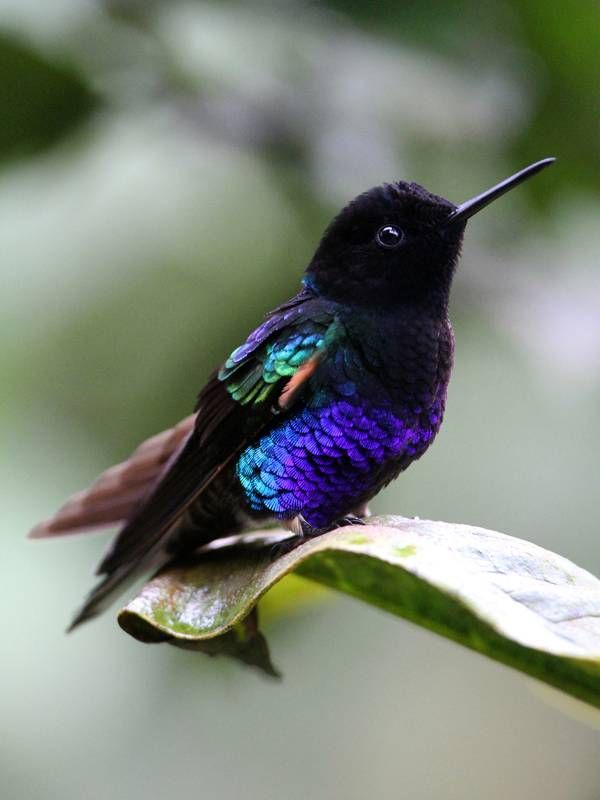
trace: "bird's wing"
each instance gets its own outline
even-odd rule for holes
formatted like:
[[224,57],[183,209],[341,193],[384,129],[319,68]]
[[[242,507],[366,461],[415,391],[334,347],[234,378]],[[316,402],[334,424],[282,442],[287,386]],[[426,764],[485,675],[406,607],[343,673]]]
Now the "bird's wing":
[[172,527],[204,490],[244,447],[271,424],[279,412],[288,410],[296,400],[334,337],[336,323],[333,309],[307,292],[271,313],[267,319],[229,359],[219,373],[210,380],[199,396],[195,427],[150,494],[133,513],[112,543],[97,571],[106,578],[91,592],[74,625],[97,613],[103,601],[130,575],[152,562],[163,550]]
[[[99,574],[108,572],[141,555],[151,541],[160,538],[244,446],[265,428],[278,412],[289,407],[291,398],[285,388],[313,358],[317,360],[325,349],[327,331],[335,324],[332,309],[309,293],[302,293],[291,301],[272,312],[263,324],[250,335],[244,345],[234,351],[220,371],[212,377],[200,394],[196,407],[196,422],[194,430],[147,500],[122,529],[98,569]],[[292,395],[297,398],[298,386]]]

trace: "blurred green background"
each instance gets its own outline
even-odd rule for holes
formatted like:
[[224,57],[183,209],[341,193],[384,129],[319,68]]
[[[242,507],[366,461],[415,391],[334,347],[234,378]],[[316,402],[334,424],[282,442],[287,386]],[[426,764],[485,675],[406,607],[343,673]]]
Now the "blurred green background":
[[597,514],[600,377],[600,64],[597,52],[600,8],[595,0],[566,4],[553,0],[422,2],[151,2],[147,0],[0,0],[0,314],[2,477],[3,680],[0,685],[0,789],[3,800],[166,797],[301,798],[586,799],[600,798],[600,749],[597,729],[557,710],[525,678],[404,622],[340,596],[307,606],[267,626],[274,659],[286,676],[278,686],[247,669],[162,646],[145,647],[121,633],[110,614],[67,638],[62,631],[90,582],[105,535],[35,544],[23,538],[31,525],[146,437],[188,414],[209,371],[254,327],[265,311],[292,293],[325,223],[350,196],[384,180],[413,179],[458,202],[537,158],[555,154],[558,164],[479,216],[470,225],[452,302],[458,352],[444,428],[431,452],[378,499],[374,510],[478,524],[533,540],[600,574]]

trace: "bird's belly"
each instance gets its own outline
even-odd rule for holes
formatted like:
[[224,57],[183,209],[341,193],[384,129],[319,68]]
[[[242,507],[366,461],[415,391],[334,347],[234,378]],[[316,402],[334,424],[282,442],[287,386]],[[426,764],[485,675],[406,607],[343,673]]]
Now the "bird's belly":
[[250,510],[256,513],[269,513],[283,520],[301,514],[312,526],[321,527],[348,513],[359,504],[369,499],[392,478],[425,452],[439,428],[443,411],[443,397],[427,409],[395,410],[390,407],[376,406],[358,398],[337,398],[327,402],[316,403],[300,410],[242,452],[236,466],[236,472]]

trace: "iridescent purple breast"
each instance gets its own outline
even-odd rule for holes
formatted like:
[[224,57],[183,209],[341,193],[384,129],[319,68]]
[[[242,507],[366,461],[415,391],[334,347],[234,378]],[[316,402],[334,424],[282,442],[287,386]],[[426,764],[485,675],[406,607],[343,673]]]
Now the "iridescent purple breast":
[[433,439],[441,424],[445,398],[445,386],[430,407],[407,409],[400,413],[390,407],[373,405],[364,398],[353,395],[319,396],[243,451],[237,463],[236,472],[251,511],[270,514],[283,519],[301,514],[312,526],[321,527],[348,513],[359,504],[369,499],[394,476],[423,454]]

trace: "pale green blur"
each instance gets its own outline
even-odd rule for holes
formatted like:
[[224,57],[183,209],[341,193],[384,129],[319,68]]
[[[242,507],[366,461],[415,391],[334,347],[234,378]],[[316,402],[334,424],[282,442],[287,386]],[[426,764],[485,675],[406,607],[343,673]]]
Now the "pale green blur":
[[558,156],[557,164],[471,220],[451,306],[458,342],[445,424],[431,452],[375,501],[375,510],[474,523],[535,541],[600,574],[597,509],[600,426],[600,195],[598,5],[590,0],[573,5],[539,0],[429,4],[420,2],[240,3],[55,0],[0,0],[0,301],[3,644],[0,698],[0,795],[3,800],[132,800],[163,797],[460,800],[590,800],[600,795],[598,730],[555,709],[521,676],[386,614],[338,596],[271,622],[267,629],[275,661],[286,677],[276,686],[248,669],[161,646],[142,646],[121,632],[110,614],[66,638],[63,632],[107,540],[104,535],[36,543],[25,541],[26,530],[143,439],[188,414],[206,377],[273,305],[291,295],[324,225],[347,198],[383,180],[414,179],[457,203],[544,155]]

